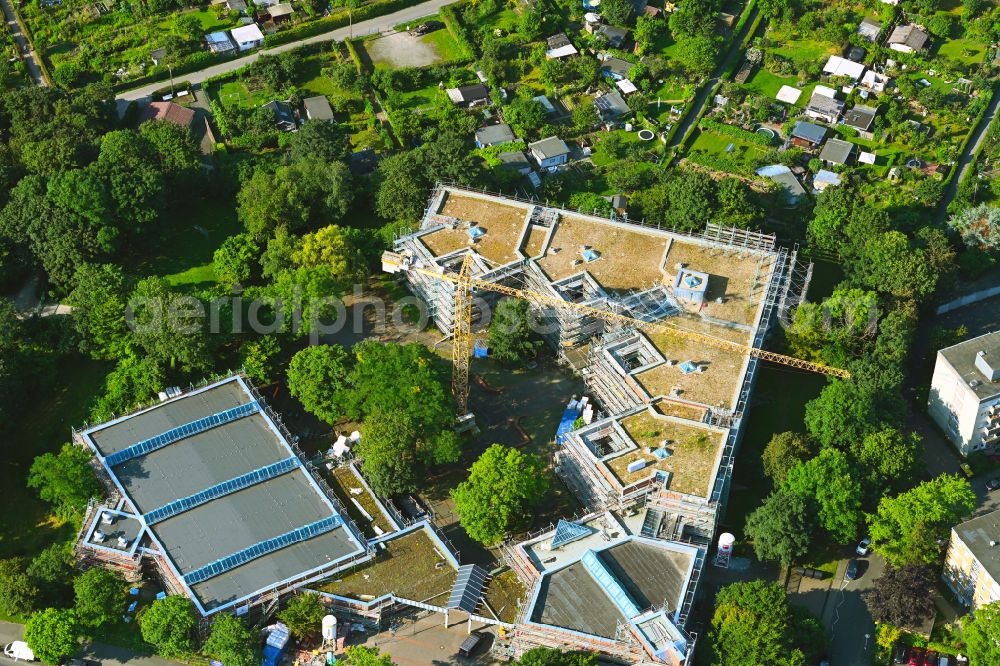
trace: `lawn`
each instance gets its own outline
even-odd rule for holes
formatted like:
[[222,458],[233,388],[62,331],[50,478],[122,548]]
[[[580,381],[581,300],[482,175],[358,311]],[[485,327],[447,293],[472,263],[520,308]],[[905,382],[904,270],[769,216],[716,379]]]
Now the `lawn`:
[[155,275],[163,277],[170,285],[185,290],[193,290],[214,285],[216,280],[212,263],[214,250],[229,236],[243,231],[237,218],[233,201],[227,198],[192,200],[188,209],[167,214],[159,229],[158,237],[151,234],[141,254],[136,253],[126,259],[126,265],[131,272],[140,275]]
[[620,137],[623,148],[626,149],[633,144],[644,143],[650,143],[650,149],[662,145],[657,142],[640,142],[638,136],[638,132],[627,132],[623,130],[616,130],[610,133],[600,133],[596,146],[592,154],[591,159],[595,166],[606,166],[618,160],[607,153],[604,149],[603,140],[612,134]]
[[[774,100],[782,86],[786,85],[800,89],[799,80],[798,76],[783,76],[772,73],[762,67],[758,67],[753,76],[744,84],[744,88],[769,99]],[[799,99],[800,105],[809,100],[804,90],[802,95]]]
[[322,70],[330,64],[330,58],[322,54],[306,57],[301,64],[296,84],[299,88],[312,95],[323,95],[329,97],[334,97],[341,93],[330,78],[323,74]]
[[839,47],[831,44],[813,39],[801,39],[797,40],[784,40],[781,46],[769,49],[772,52],[788,59],[800,66],[826,60],[829,56],[839,53]]
[[[767,149],[762,146],[742,140],[738,137],[724,136],[711,131],[699,128],[695,138],[688,152],[688,159],[696,163],[713,169],[746,174],[756,168]],[[726,152],[731,144],[732,149]]]
[[936,55],[942,56],[960,63],[968,65],[982,64],[985,59],[987,47],[980,42],[970,39],[961,38],[957,39],[951,39],[941,44]]
[[216,31],[229,29],[238,25],[238,21],[231,21],[224,13],[220,19],[216,11],[204,9],[200,9],[192,12],[177,13],[170,16],[158,23],[156,27],[165,32],[169,32],[173,29],[178,17],[189,14],[197,18],[199,21],[203,30],[207,33]]
[[421,37],[420,41],[430,44],[434,47],[438,54],[444,62],[456,61],[465,59],[465,54],[459,45],[447,30],[439,29]]
[[214,85],[209,94],[226,107],[240,106],[246,108],[253,108],[270,101],[264,90],[252,91],[240,80],[226,81],[216,89]]

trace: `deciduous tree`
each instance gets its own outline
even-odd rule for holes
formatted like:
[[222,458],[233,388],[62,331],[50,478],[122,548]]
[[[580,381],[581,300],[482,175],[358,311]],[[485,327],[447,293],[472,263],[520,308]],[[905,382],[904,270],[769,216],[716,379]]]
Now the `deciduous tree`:
[[544,473],[544,464],[542,460],[514,449],[494,444],[472,465],[468,479],[457,486],[451,493],[461,522],[470,537],[486,545],[492,545],[502,540],[505,534],[541,503],[548,489],[548,479]]
[[91,454],[84,448],[66,443],[58,453],[45,453],[35,458],[28,473],[28,486],[37,490],[41,498],[52,505],[60,515],[71,516],[83,510],[92,497],[100,497],[102,493],[100,485],[90,464]]
[[777,485],[785,480],[788,470],[800,463],[807,460],[816,454],[816,446],[803,434],[792,432],[776,433],[766,446],[761,459],[764,472]]
[[172,595],[154,601],[150,606],[143,610],[138,618],[143,640],[155,646],[159,655],[169,658],[177,658],[194,652],[196,645],[194,636],[198,621],[194,606],[189,599],[181,595]]
[[59,664],[64,656],[73,655],[79,647],[79,624],[75,611],[67,609],[48,608],[33,614],[28,620],[25,626],[24,637],[36,658],[46,664],[53,665]]
[[839,543],[847,543],[854,539],[862,519],[861,506],[862,489],[859,482],[854,478],[846,456],[838,449],[826,448],[817,456],[790,469],[782,488],[801,497],[815,506],[819,524]]
[[977,608],[974,616],[969,614],[962,620],[963,633],[969,658],[972,664],[993,664],[1000,663],[1000,642],[997,638],[1000,634],[1000,600]]
[[255,646],[257,642],[255,634],[248,629],[240,618],[226,613],[218,613],[213,622],[210,636],[203,646],[203,652],[214,657],[227,666],[255,666],[258,660],[255,653]]
[[935,564],[940,556],[942,543],[948,538],[951,528],[971,513],[976,503],[975,494],[968,482],[956,475],[941,475],[894,497],[885,497],[879,503],[877,513],[868,516],[869,531],[873,548],[895,566],[924,563]]
[[320,633],[323,618],[327,613],[326,608],[318,595],[312,593],[296,594],[289,599],[284,609],[278,613],[279,620],[288,626],[294,636],[300,640]]
[[72,316],[73,325],[80,336],[80,349],[97,359],[118,360],[127,354],[130,338],[126,323],[126,302],[128,291],[128,282],[121,268],[113,264],[83,264],[77,268],[74,289],[69,295],[68,302],[73,307]]
[[515,662],[516,666],[597,666],[597,653],[571,652],[542,647],[536,647],[526,652]]
[[498,302],[490,323],[489,334],[490,353],[498,360],[509,363],[519,363],[534,356],[541,344],[540,338],[533,328],[529,303],[523,299],[505,298]]
[[294,355],[289,365],[287,376],[290,393],[301,401],[307,411],[330,424],[335,422],[344,416],[343,404],[345,379],[348,373],[347,353],[342,346],[332,344],[328,345],[309,346]]
[[786,567],[791,565],[795,560],[805,555],[808,550],[814,525],[814,518],[809,505],[802,497],[784,490],[777,490],[769,496],[759,508],[748,516],[745,531],[746,535],[752,540],[757,557],[762,560],[776,560]]
[[24,569],[24,562],[19,558],[12,558],[0,560],[0,612],[7,616],[16,617],[29,615],[34,608],[38,595],[38,589]]
[[208,348],[204,327],[206,309],[203,303],[193,296],[178,294],[172,291],[166,281],[159,277],[149,277],[138,283],[129,298],[129,306],[134,340],[148,356],[164,367],[178,368],[186,373],[210,369],[212,362]]
[[935,612],[934,595],[937,577],[930,567],[921,565],[904,565],[898,568],[890,565],[879,578],[875,579],[873,589],[862,594],[873,619],[878,623],[883,623],[904,629],[917,629],[929,618],[933,618]]
[[93,566],[74,580],[75,604],[76,614],[83,626],[93,630],[118,621],[124,612],[128,604],[126,593],[127,584],[120,571]]

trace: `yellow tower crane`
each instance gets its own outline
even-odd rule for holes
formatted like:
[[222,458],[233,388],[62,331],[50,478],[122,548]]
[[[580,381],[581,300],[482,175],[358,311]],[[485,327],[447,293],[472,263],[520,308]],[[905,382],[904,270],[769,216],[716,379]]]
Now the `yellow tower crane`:
[[382,256],[383,271],[394,273],[401,271],[412,272],[434,279],[454,283],[453,340],[453,392],[457,402],[460,416],[466,414],[469,389],[469,368],[472,343],[472,318],[473,290],[478,289],[525,300],[536,305],[567,309],[612,323],[642,330],[647,332],[675,334],[711,346],[799,369],[847,379],[851,375],[845,370],[753,347],[680,327],[666,321],[650,322],[591,306],[568,302],[558,297],[478,279],[471,276],[471,255],[466,255],[458,273],[445,272],[416,265],[405,255],[387,251]]

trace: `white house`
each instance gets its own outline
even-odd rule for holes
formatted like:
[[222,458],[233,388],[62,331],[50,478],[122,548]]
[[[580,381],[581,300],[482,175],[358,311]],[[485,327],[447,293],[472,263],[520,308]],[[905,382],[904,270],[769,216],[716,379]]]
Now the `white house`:
[[1000,330],[939,350],[932,379],[928,406],[930,415],[963,456],[977,451],[994,452],[1000,442]]
[[237,45],[240,51],[244,51],[263,46],[264,40],[264,36],[259,27],[255,24],[250,24],[231,29],[231,33],[233,40]]

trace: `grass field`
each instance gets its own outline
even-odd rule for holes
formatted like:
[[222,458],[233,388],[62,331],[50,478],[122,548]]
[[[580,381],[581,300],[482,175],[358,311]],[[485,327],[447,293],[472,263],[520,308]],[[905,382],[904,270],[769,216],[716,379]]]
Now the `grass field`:
[[796,40],[785,40],[780,47],[768,49],[772,52],[788,59],[800,66],[809,64],[819,61],[824,61],[831,55],[838,53],[840,47],[812,39],[800,39]]
[[936,54],[967,65],[982,64],[985,59],[987,47],[983,43],[969,39],[959,38],[961,39],[952,39],[942,43]]
[[190,14],[199,20],[202,28],[206,33],[221,30],[229,29],[238,25],[238,21],[231,21],[224,14],[221,19],[214,10],[200,9],[192,12],[178,13],[170,16],[157,24],[157,28],[168,32],[172,30],[176,23],[178,17]]
[[166,215],[167,219],[162,223],[159,236],[151,238],[141,255],[129,257],[127,264],[131,272],[141,275],[159,275],[173,286],[185,290],[192,290],[213,285],[216,281],[212,261],[214,250],[229,236],[243,231],[237,218],[232,200],[223,199],[192,200],[187,210]]
[[[744,85],[746,89],[774,100],[782,86],[786,85],[801,89],[799,85],[799,78],[796,76],[783,76],[771,73],[762,67],[758,67],[755,73]],[[809,98],[803,93],[799,100],[800,103]]]
[[[696,163],[717,169],[721,166],[719,162],[727,162],[725,170],[737,173],[747,173],[756,167],[759,160],[766,153],[766,148],[762,146],[742,140],[738,137],[724,136],[708,130],[698,129],[696,137],[688,152],[688,159]],[[731,143],[733,147],[729,153],[726,149]],[[699,159],[701,155],[705,155],[705,159]]]

